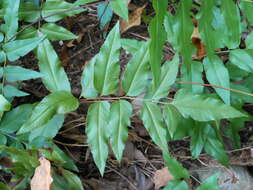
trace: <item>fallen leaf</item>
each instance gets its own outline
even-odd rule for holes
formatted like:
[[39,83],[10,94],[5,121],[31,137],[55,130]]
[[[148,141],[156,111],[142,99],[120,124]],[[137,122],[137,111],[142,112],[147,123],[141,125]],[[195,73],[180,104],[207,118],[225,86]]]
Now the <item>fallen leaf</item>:
[[204,57],[206,53],[204,44],[201,41],[199,31],[197,26],[195,26],[191,37],[192,39],[192,43],[197,49],[197,51],[195,59],[201,61]]
[[123,33],[129,29],[134,26],[137,26],[141,24],[141,16],[144,9],[147,5],[148,4],[146,4],[141,7],[135,9],[129,16],[129,18],[128,22],[122,19],[120,19],[120,29],[121,33]]
[[167,167],[163,168],[159,170],[156,171],[153,178],[154,178],[155,188],[156,190],[167,185],[169,181],[173,180],[173,176],[170,173]]
[[67,44],[66,46],[69,48],[76,46],[74,44],[75,39],[72,40],[70,40]]
[[43,157],[39,159],[40,165],[35,169],[35,173],[31,181],[31,190],[50,190],[51,182],[52,184],[53,180],[51,176],[51,165],[49,161]]

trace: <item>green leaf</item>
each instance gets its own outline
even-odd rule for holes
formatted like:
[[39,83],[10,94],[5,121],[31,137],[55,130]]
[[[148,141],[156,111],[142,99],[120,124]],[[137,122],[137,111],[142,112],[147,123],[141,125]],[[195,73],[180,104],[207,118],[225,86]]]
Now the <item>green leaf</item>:
[[253,25],[253,10],[252,12],[253,7],[253,3],[250,1],[240,1],[239,4],[240,2],[240,7],[242,10],[243,15],[246,17],[250,24],[251,25]]
[[[19,81],[32,79],[39,78],[43,77],[43,74],[40,73],[32,70],[23,68],[24,67],[16,66],[7,66],[5,67],[0,69],[1,70],[3,69],[4,74],[3,74],[7,81],[10,82],[14,82]],[[1,73],[0,76],[1,77],[2,77]]]
[[231,49],[239,47],[241,34],[240,19],[241,21],[239,10],[237,6],[234,2],[233,0],[222,0],[221,3],[221,7],[227,29],[226,33],[227,39],[225,42],[228,48],[232,48]]
[[194,158],[198,158],[198,157],[202,151],[204,147],[205,142],[206,144],[206,140],[208,137],[208,130],[206,128],[206,123],[202,123],[198,122],[200,123],[196,123],[194,127],[192,128],[191,133],[191,140],[190,147],[191,153]]
[[154,103],[150,102],[144,102],[143,105],[141,113],[141,118],[145,127],[149,133],[152,139],[159,147],[162,151],[167,152],[168,152],[167,136],[167,132],[163,122],[161,110],[160,110],[159,106]]
[[[206,74],[207,80],[208,80],[210,84],[220,86],[227,88],[229,88],[229,74],[227,69],[224,65],[222,61],[218,56],[214,55],[213,56],[207,57],[204,60],[204,67]],[[230,103],[230,91],[228,90],[218,88],[214,88],[217,93],[225,103],[229,105]]]
[[229,58],[230,62],[235,65],[241,69],[246,71],[249,72],[253,72],[253,58],[249,51],[240,49],[238,49],[230,51]]
[[[179,140],[185,137],[188,137],[192,128],[194,127],[195,123],[195,121],[193,119],[189,118],[185,118],[180,114],[179,126],[181,126],[176,129],[176,130],[173,137],[173,140]],[[179,112],[178,109],[177,111]]]
[[251,73],[249,76],[245,77],[243,85],[247,88],[251,90],[249,91],[253,91],[253,90],[252,86],[253,88],[252,84],[253,76]]
[[236,149],[240,149],[241,147],[241,141],[240,137],[239,132],[243,127],[244,129],[246,119],[245,118],[242,118],[238,119],[232,119],[230,120],[230,124],[226,129],[225,133],[231,140],[231,141]]
[[84,5],[90,3],[98,1],[96,0],[77,0],[75,3],[75,5]]
[[177,34],[173,32],[176,30],[176,24],[175,20],[176,21],[174,16],[169,12],[168,11],[165,15],[164,22],[164,27],[167,34],[167,41],[172,45],[173,49],[174,49],[178,50],[179,48],[179,44],[177,44]]
[[215,1],[211,0],[212,1],[203,1],[200,12],[201,15],[199,23],[199,30],[202,42],[203,42],[208,55],[213,55],[215,48],[219,47],[218,46],[217,43],[219,42],[217,39],[217,34],[216,32],[210,23],[213,23],[214,19],[213,11],[215,7]]
[[35,22],[39,19],[40,15],[40,10],[38,6],[32,2],[23,2],[20,4],[19,13],[19,20],[23,20],[27,22]]
[[93,157],[94,160],[102,176],[104,173],[106,160],[108,156],[108,142],[110,134],[108,123],[110,107],[110,103],[103,101],[101,101],[90,105],[87,116],[86,121],[87,124],[85,130],[87,137],[87,141],[92,153]]
[[[158,22],[158,20],[156,16],[151,22],[149,26],[149,31],[151,38],[151,40],[149,50],[149,55],[150,59],[149,62],[153,76],[153,78],[156,86],[158,84],[160,80],[161,65],[161,61],[163,54],[163,46],[165,42],[166,38],[165,31],[161,23],[160,25]],[[159,36],[159,38],[156,37]]]
[[168,185],[162,190],[188,190],[188,185],[185,181],[177,180],[171,180],[173,181],[169,181]]
[[127,0],[112,0],[111,2],[110,0],[110,5],[115,13],[125,20],[126,21],[128,21],[128,4]]
[[161,71],[161,75],[160,80],[157,87],[155,85],[153,80],[153,83],[151,89],[151,90],[147,96],[153,99],[158,100],[167,96],[169,91],[170,86],[175,83],[176,78],[177,76],[179,64],[179,56],[176,54],[173,59],[172,61],[168,61],[163,64]]
[[[7,141],[7,137],[4,135],[0,133],[0,145],[6,145]],[[0,187],[1,187],[1,186],[0,185]]]
[[93,98],[97,97],[98,93],[94,86],[94,67],[96,60],[96,56],[94,56],[91,61],[88,62],[84,69],[82,73],[81,81],[82,89],[81,96],[87,98]]
[[44,125],[38,128],[37,128],[32,131],[31,132],[29,136],[29,142],[32,142],[35,138],[42,137],[46,139],[53,139],[55,137],[62,126],[64,121],[64,115],[62,114],[60,115],[56,115]]
[[182,119],[182,117],[180,113],[176,110],[174,106],[167,104],[166,104],[163,109],[163,117],[167,126],[168,131],[172,139],[174,135],[174,134],[179,126],[180,122]]
[[163,20],[164,19],[164,15],[166,14],[168,6],[168,0],[162,1],[162,2],[158,0],[152,0],[152,5],[155,10],[156,14],[156,16],[158,16],[160,20]]
[[53,118],[54,115],[59,114],[64,114],[73,111],[77,108],[79,104],[77,99],[70,93],[65,91],[59,91],[48,95],[35,107],[31,116],[28,121],[23,124],[18,132],[18,134],[22,134],[30,131],[40,127],[46,124],[49,120]]
[[13,165],[11,168],[12,172],[14,172],[17,176],[24,177],[29,177],[33,175],[34,173],[35,168],[39,165],[37,154],[37,152],[30,150],[24,150],[18,149],[11,147],[4,146],[0,146],[0,150],[2,150],[8,154],[13,164]]
[[220,174],[219,173],[215,173],[217,174],[214,174],[205,180],[196,190],[220,190],[218,182],[218,179]]
[[83,190],[83,186],[81,181],[79,177],[75,174],[67,170],[63,170],[62,173],[62,174],[64,178],[68,183],[68,189],[75,190]]
[[120,41],[119,24],[118,22],[110,32],[106,40],[101,48],[99,53],[96,56],[95,69],[94,83],[96,90],[102,94],[100,95],[107,95],[115,93],[117,91],[119,79],[120,70],[119,59],[119,55],[121,46]]
[[250,32],[245,41],[246,45],[246,48],[249,49],[253,49],[253,32]]
[[58,171],[53,170],[53,175],[52,173],[53,179],[52,189],[57,190],[69,189],[70,190],[84,190],[83,187],[82,183],[79,177],[75,174],[67,170],[63,169],[60,172]]
[[42,80],[45,85],[47,89],[53,92],[62,90],[67,91],[71,91],[69,82],[66,74],[63,68],[58,57],[58,56],[47,38],[42,43],[40,43],[37,49],[37,57],[39,61],[39,66],[40,72],[45,75],[44,76]]
[[[189,67],[189,69],[188,71],[186,65],[182,65],[181,70],[182,77],[181,80],[186,82],[197,83],[204,83],[202,78],[203,66],[201,62],[193,61],[192,62]],[[205,87],[201,85],[189,84],[181,84],[182,87],[186,89],[188,89],[194,93],[202,93],[204,88]]]
[[[207,36],[206,36],[208,39],[208,35],[211,35],[212,39],[214,40],[213,43],[216,47],[214,48],[223,48],[227,45],[225,43],[227,39],[227,27],[225,23],[224,15],[221,9],[216,6],[212,9],[213,14],[211,15],[212,21],[212,28],[215,30],[211,30],[211,34],[210,32],[209,34],[210,30],[207,30],[206,32]],[[208,24],[205,25],[208,27]],[[209,7],[206,8],[209,9]]]
[[122,48],[126,50],[129,53],[134,54],[139,50],[140,50],[145,42],[132,39],[128,39],[125,38],[121,39],[121,44]]
[[1,182],[0,183],[0,189],[3,190],[11,190],[8,186]]
[[155,86],[158,86],[160,80],[161,64],[161,60],[163,56],[163,47],[166,40],[166,32],[164,26],[163,28],[164,17],[167,11],[168,4],[168,0],[158,1],[160,0],[153,0],[152,3],[156,11],[156,16],[152,19],[150,24],[149,27],[149,32],[151,40],[149,50],[149,54],[151,70],[153,75],[154,83]]
[[18,28],[18,13],[20,2],[20,0],[7,0],[7,6],[5,10],[4,17],[5,24],[1,26],[2,30],[5,32],[5,36],[7,40],[11,39],[16,33]]
[[[69,3],[63,0],[49,0],[51,1],[46,1],[42,6],[42,17],[46,17],[48,18],[44,18],[45,21],[50,22],[54,22],[58,21],[67,16],[72,16],[76,14],[78,14],[84,11],[84,9],[81,9],[81,8],[77,10],[69,11],[68,10],[79,6],[78,5],[76,2],[75,4]],[[54,16],[52,16],[49,15],[53,15]]]
[[61,174],[60,172],[59,172],[55,169],[53,169],[52,172],[53,181],[51,186],[52,186],[51,188],[55,190],[62,190],[68,188],[69,184],[68,186],[68,181],[65,179],[64,178]]
[[193,25],[192,20],[190,16],[190,12],[192,5],[192,1],[190,0],[183,0],[185,1],[180,1],[180,4],[176,14],[173,18],[173,24],[174,24],[173,28],[173,32],[176,38],[176,43],[178,48],[177,50],[182,54],[183,58],[183,62],[185,63],[187,68],[188,68],[192,61],[192,55],[194,48],[191,42],[191,38],[193,31]]
[[[230,61],[228,61],[226,65],[227,68],[229,73],[230,79],[230,80],[235,81],[242,80],[248,76],[249,74],[250,73],[246,71],[239,68],[235,65],[230,63]],[[231,95],[233,95],[232,93]],[[231,86],[231,83],[230,84]]]
[[46,34],[48,39],[51,40],[67,40],[76,39],[78,36],[75,35],[71,32],[64,28],[53,23],[47,23],[41,26],[40,31],[44,34]]
[[130,124],[130,118],[132,114],[132,107],[130,103],[124,100],[120,100],[112,103],[110,111],[110,120],[109,125],[111,129],[112,127],[111,139],[110,137],[111,145],[112,149],[118,161],[121,161],[122,156],[128,136],[128,127]]
[[228,157],[224,149],[224,147],[222,143],[218,138],[216,134],[214,129],[208,124],[207,124],[205,128],[205,136],[207,136],[206,141],[204,145],[204,148],[207,153],[215,158],[222,164],[228,167],[229,163]]
[[4,39],[4,36],[2,32],[0,32],[0,41],[1,43]]
[[225,118],[231,118],[242,117],[247,116],[242,113],[238,111],[234,108],[221,102],[220,100],[203,95],[194,94],[188,91],[182,89],[178,91],[172,103],[179,111],[186,118],[190,116],[191,117],[195,120],[200,121],[204,121],[219,120]]
[[11,107],[11,104],[6,100],[4,96],[0,94],[0,112],[7,111],[9,111]]
[[146,87],[148,83],[149,65],[148,63],[149,59],[148,46],[149,48],[149,42],[147,42],[143,44],[143,45],[133,56],[129,63],[128,63],[123,77],[122,86],[124,90],[128,96],[136,96],[143,92]]
[[4,94],[6,98],[19,97],[28,96],[29,94],[25,92],[21,91],[17,88],[15,86],[9,85],[5,85],[4,88]]
[[100,21],[99,23],[100,29],[104,29],[110,22],[112,18],[113,14],[111,6],[110,7],[109,2],[104,2],[106,3],[100,3],[97,8],[97,12],[99,21]]
[[[239,109],[242,108],[246,101],[247,102],[253,102],[253,96],[251,96],[239,93],[232,93],[231,96],[231,104]],[[239,84],[231,83],[230,85],[232,89],[234,89],[245,92],[251,94],[253,94],[253,91],[246,87],[245,83]]]
[[188,171],[184,168],[183,167],[176,159],[172,157],[167,153],[164,153],[163,151],[163,158],[167,167],[168,167],[168,169],[174,178],[175,180],[184,178],[188,178],[190,177]]
[[1,63],[5,62],[6,58],[6,55],[4,51],[0,51],[0,63]]
[[[22,26],[19,34],[17,35],[17,39],[22,40],[32,38],[37,37],[37,33],[38,33],[37,29],[35,27],[31,26],[24,25],[23,28]],[[22,30],[24,31],[21,32],[21,30]]]
[[28,104],[23,104],[19,106],[6,113],[5,113],[0,124],[0,131],[4,132],[5,133],[12,133],[18,130],[29,118],[32,112],[33,106],[34,105]]
[[26,0],[30,2],[31,2],[37,6],[38,8],[39,4],[39,0]]
[[14,40],[16,41],[9,42],[3,45],[3,49],[5,52],[7,56],[9,61],[14,61],[27,54],[32,50],[38,46],[44,38],[44,36],[40,36],[42,37],[37,37],[28,39],[20,40]]
[[53,161],[55,165],[59,167],[60,166],[70,170],[78,172],[78,169],[75,164],[73,160],[74,159],[69,158],[66,153],[63,152],[58,146],[54,145],[53,144],[52,149],[47,149],[43,148],[38,150],[43,153],[46,159]]

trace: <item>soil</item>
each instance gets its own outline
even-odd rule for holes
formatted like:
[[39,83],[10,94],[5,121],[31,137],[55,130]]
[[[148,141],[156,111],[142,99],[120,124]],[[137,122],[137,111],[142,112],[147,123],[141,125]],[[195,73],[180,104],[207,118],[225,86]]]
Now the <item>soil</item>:
[[[155,172],[165,166],[161,152],[157,146],[152,142],[142,123],[138,117],[133,117],[129,133],[129,137],[122,162],[118,163],[111,152],[106,165],[106,170],[103,178],[100,174],[93,161],[91,153],[86,143],[85,131],[85,119],[87,110],[89,103],[82,102],[78,110],[67,115],[65,121],[64,126],[55,139],[55,143],[61,147],[75,162],[80,170],[79,175],[86,190],[150,190],[155,189],[153,178]],[[95,7],[88,11],[73,17],[67,18],[57,24],[64,26],[80,37],[78,40],[59,42],[52,43],[62,62],[62,64],[69,78],[72,87],[72,91],[75,96],[79,98],[81,90],[80,80],[83,69],[85,65],[99,50],[104,41],[103,34],[109,31],[118,19],[115,15],[108,28],[104,30],[100,30]],[[207,164],[214,160],[204,154],[200,158],[201,162],[197,160],[192,160],[189,148],[190,138],[173,141],[169,143],[171,153],[188,169],[203,166],[203,162]],[[22,98],[16,98],[14,102],[14,107],[23,103],[32,103],[40,100],[49,93],[40,80],[31,80],[22,83],[22,90],[29,93],[29,96]],[[250,149],[243,148],[231,153],[231,160],[234,159],[234,163],[238,165],[253,165],[252,159],[248,155]],[[132,38],[142,40],[148,37],[147,24],[143,22],[141,25],[132,28],[122,35],[125,38]],[[253,123],[250,121],[240,133],[242,141],[242,147],[252,147],[253,143],[249,141],[249,137],[253,134]],[[31,53],[21,60],[22,65],[27,68],[38,70],[36,58]],[[127,63],[129,58],[122,52],[121,59],[121,63]],[[143,5],[146,1],[136,1],[131,2],[138,6]],[[154,12],[148,4],[147,11],[151,16]],[[188,183],[197,184],[193,177]]]

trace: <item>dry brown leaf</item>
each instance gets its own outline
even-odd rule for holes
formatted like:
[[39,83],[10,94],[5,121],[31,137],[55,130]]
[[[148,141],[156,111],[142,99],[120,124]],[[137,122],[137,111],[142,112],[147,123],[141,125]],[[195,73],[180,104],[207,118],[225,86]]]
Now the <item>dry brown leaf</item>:
[[80,43],[82,40],[84,35],[85,34],[81,33],[77,36],[79,37],[75,39],[69,41],[66,46],[69,48],[76,46],[74,43],[75,42]]
[[120,23],[121,33],[123,33],[129,29],[134,26],[137,26],[141,24],[141,16],[144,9],[147,5],[148,4],[146,4],[141,7],[137,8],[129,15],[129,19],[128,22],[122,19],[120,19]]
[[66,46],[69,48],[76,46],[74,44],[75,39],[72,40],[70,40],[67,44]]
[[50,187],[53,180],[51,174],[51,165],[49,161],[43,157],[39,159],[40,165],[35,169],[35,173],[31,181],[31,190],[50,190]]
[[167,167],[163,168],[159,170],[156,171],[154,175],[154,179],[155,187],[156,190],[167,185],[169,181],[173,180],[173,176],[170,173]]
[[194,27],[194,30],[191,37],[192,39],[192,44],[197,48],[196,59],[198,60],[202,60],[204,57],[206,53],[204,45],[201,41],[199,32],[198,27]]

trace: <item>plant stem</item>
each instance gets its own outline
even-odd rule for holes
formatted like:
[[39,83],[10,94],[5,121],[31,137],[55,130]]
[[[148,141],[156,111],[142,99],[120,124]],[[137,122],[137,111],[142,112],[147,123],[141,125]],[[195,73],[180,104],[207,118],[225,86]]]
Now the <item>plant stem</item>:
[[200,85],[209,87],[218,88],[234,92],[245,95],[252,96],[253,96],[253,94],[246,92],[230,88],[228,88],[216,85],[201,83],[193,82],[177,81],[176,81],[177,83],[186,84]]

